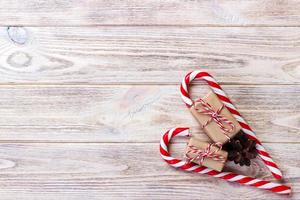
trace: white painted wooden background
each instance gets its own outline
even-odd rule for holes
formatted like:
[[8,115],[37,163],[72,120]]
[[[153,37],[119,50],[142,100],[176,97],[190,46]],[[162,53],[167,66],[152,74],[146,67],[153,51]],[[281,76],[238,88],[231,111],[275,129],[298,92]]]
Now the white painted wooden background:
[[[277,199],[300,199],[300,7],[299,0],[143,0],[88,0],[84,1],[72,0],[27,0],[2,0],[0,4],[0,144],[0,200],[89,199]],[[161,133],[174,126],[190,126],[201,140],[206,140],[198,125],[181,101],[179,94],[179,83],[187,71],[203,68],[215,76],[265,145],[284,173],[285,181],[293,186],[293,196],[285,197],[205,176],[186,173],[169,167],[159,156],[158,146]],[[230,163],[225,168],[263,179],[272,180],[272,175],[257,159],[250,168],[245,167],[238,169]],[[186,141],[176,139],[173,150],[177,156],[181,156]],[[196,84],[192,91],[194,97],[204,94],[207,89],[204,85]]]

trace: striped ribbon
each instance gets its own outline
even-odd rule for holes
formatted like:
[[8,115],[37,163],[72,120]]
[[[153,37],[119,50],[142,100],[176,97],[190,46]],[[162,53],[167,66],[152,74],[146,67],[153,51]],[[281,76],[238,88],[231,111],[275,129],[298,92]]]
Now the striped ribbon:
[[[200,149],[193,145],[189,145],[188,148],[188,150],[185,155],[186,158],[188,163],[191,162],[193,162],[199,160],[201,166],[205,158],[211,158],[212,160],[219,161],[223,163],[225,163],[225,157],[224,157],[221,155],[217,154],[217,152],[221,150],[222,146],[223,145],[218,145],[215,143],[209,143],[206,148],[202,149]],[[197,155],[194,157],[189,156],[190,153],[195,154]],[[213,152],[212,148],[213,146],[218,147]]]
[[[201,99],[200,99],[196,101],[200,103],[201,103],[202,106],[204,110],[200,110],[194,106],[196,111],[199,113],[203,114],[208,115],[210,116],[209,120],[205,122],[202,126],[202,128],[206,127],[209,123],[213,121],[219,126],[222,131],[222,132],[226,137],[229,141],[230,139],[228,133],[232,132],[234,129],[234,123],[229,120],[221,115],[220,114],[220,113],[224,107],[224,104],[222,104],[222,106],[215,111],[214,110],[210,104]],[[230,129],[226,128],[224,124],[228,124],[230,127]]]

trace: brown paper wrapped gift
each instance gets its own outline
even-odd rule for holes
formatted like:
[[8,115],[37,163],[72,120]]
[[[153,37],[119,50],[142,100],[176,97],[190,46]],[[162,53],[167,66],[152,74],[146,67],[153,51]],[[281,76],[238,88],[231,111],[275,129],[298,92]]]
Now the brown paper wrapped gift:
[[[199,157],[199,153],[203,153],[206,149],[207,151],[208,145],[211,143],[201,141],[193,137],[190,140],[186,149],[186,157],[191,160],[191,162],[216,170],[220,172],[223,168],[227,159],[228,154],[227,152],[223,150],[219,150],[219,147],[212,145],[211,144],[210,151],[214,153],[211,155],[216,155],[219,157],[217,158],[213,158],[209,156],[203,158],[202,163],[201,162],[201,156]],[[199,152],[194,152],[196,148]]]
[[[229,120],[232,125],[229,124],[223,121],[222,124],[225,128],[229,130],[229,131],[224,133],[224,129],[223,131],[220,126],[213,120],[211,115],[200,113],[205,110],[204,109],[203,104],[198,101],[196,101],[192,107],[190,109],[191,112],[201,125],[204,126],[203,128],[207,135],[215,142],[219,142],[223,144],[227,142],[229,139],[233,137],[240,131],[241,127],[240,125],[234,117],[230,112],[225,106],[220,110],[219,115],[227,120]],[[216,95],[215,93],[211,92],[201,99],[205,102],[209,104],[214,112],[217,112],[223,105],[223,104]]]

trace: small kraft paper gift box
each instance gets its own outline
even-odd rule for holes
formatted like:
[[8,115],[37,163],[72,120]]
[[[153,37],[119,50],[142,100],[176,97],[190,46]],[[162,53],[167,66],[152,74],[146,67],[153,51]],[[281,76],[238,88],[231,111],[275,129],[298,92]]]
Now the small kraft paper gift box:
[[186,150],[186,152],[185,157],[187,162],[192,162],[215,170],[221,172],[224,167],[225,163],[227,160],[228,154],[225,150],[221,150],[221,146],[219,146],[215,143],[210,143],[202,141],[199,140],[193,137],[189,140]]
[[191,106],[190,110],[193,115],[201,125],[206,134],[215,142],[224,144],[225,143],[232,138],[241,130],[241,126],[230,112],[219,99],[215,93],[209,92],[206,96],[196,101],[193,106]]

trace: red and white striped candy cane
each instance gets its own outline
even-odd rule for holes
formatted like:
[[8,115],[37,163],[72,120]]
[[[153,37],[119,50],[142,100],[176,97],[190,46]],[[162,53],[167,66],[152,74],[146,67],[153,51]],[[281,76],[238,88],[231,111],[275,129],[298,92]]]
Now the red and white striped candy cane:
[[181,84],[180,89],[182,98],[187,107],[191,107],[194,103],[189,94],[188,90],[191,82],[195,79],[202,79],[206,81],[212,90],[218,97],[241,125],[243,132],[247,135],[249,139],[256,141],[256,147],[258,154],[269,169],[275,178],[279,180],[283,177],[281,172],[275,163],[262,145],[262,144],[258,139],[248,124],[237,110],[228,97],[217,82],[211,75],[206,72],[198,70],[199,71],[194,71],[187,74]]
[[279,194],[291,194],[291,187],[277,183],[269,182],[271,181],[266,181],[230,172],[219,172],[209,168],[192,163],[188,163],[182,160],[174,158],[170,155],[168,148],[170,142],[173,137],[178,136],[183,136],[187,137],[190,136],[189,132],[189,128],[173,128],[166,132],[162,137],[160,143],[160,152],[162,157],[168,164],[172,166],[186,171],[191,172],[202,174],[206,174],[210,176],[226,180],[226,181],[239,183],[245,185],[252,186],[261,189],[270,191]]

